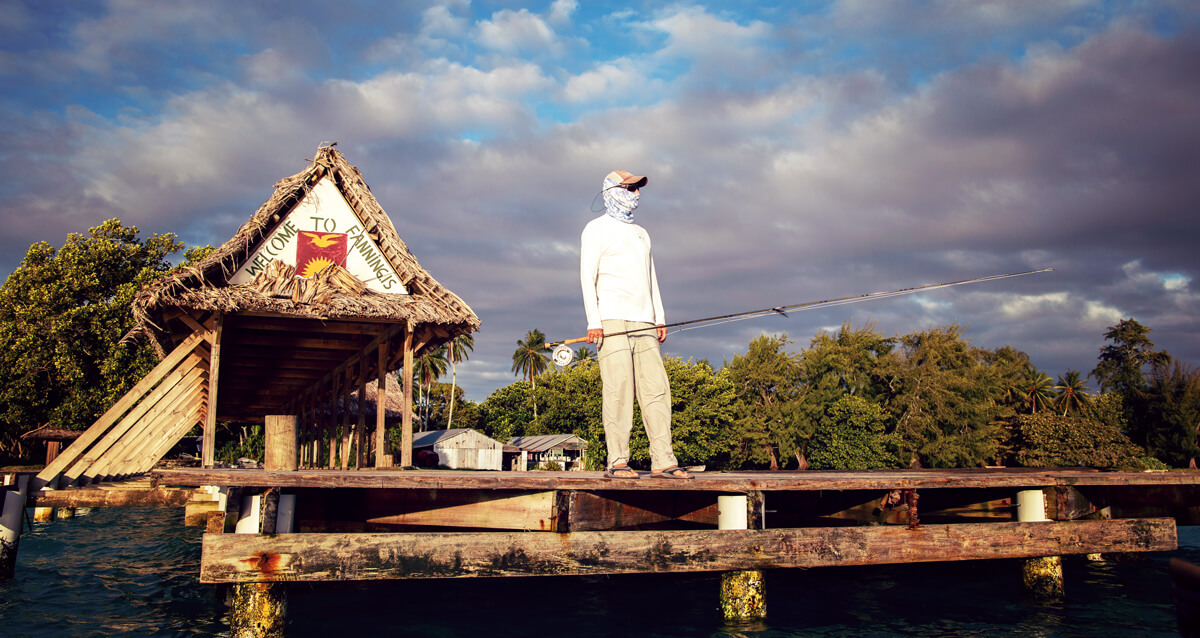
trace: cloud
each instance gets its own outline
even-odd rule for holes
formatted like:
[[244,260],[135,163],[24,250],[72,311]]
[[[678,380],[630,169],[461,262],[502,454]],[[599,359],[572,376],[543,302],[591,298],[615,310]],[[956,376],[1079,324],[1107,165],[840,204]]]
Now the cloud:
[[490,50],[509,55],[524,54],[536,56],[556,55],[561,52],[562,46],[555,32],[543,18],[524,9],[516,11],[505,9],[495,13],[490,20],[483,20],[476,24],[475,29],[478,44]]
[[[238,2],[195,6],[180,15],[119,2],[70,13],[54,33],[10,39],[0,69],[23,79],[0,100],[1,236],[10,269],[33,240],[56,242],[114,215],[149,232],[178,231],[189,244],[222,243],[267,198],[275,181],[300,170],[319,141],[339,141],[424,267],[478,311],[484,324],[471,360],[459,367],[458,381],[475,400],[512,379],[509,360],[517,339],[537,327],[553,339],[577,336],[583,324],[577,277],[577,242],[603,175],[618,166],[651,176],[637,219],[651,231],[669,320],[677,321],[771,306],[1051,266],[1052,273],[679,333],[668,340],[668,352],[721,363],[762,332],[788,331],[801,348],[815,332],[850,321],[901,334],[958,321],[981,348],[1013,344],[1055,375],[1069,367],[1091,370],[1106,327],[1130,315],[1154,329],[1155,342],[1185,360],[1200,362],[1194,184],[1200,172],[1200,131],[1193,122],[1200,97],[1200,32],[1186,18],[1173,30],[1152,26],[1164,8],[1058,3],[934,3],[925,8],[840,2],[826,11],[671,4],[652,12],[597,16],[573,2],[559,0],[540,13],[506,8],[489,14],[465,1],[373,12],[299,3],[284,17]],[[21,4],[0,26],[12,32],[52,23],[46,13]]]

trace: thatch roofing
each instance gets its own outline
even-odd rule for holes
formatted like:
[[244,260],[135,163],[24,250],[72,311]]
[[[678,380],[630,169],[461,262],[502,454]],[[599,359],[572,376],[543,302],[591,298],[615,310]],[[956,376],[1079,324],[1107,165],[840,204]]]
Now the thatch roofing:
[[[200,262],[152,284],[136,295],[132,309],[142,331],[161,340],[167,330],[162,320],[163,313],[174,308],[226,313],[252,311],[304,318],[333,319],[407,320],[417,323],[442,325],[454,333],[471,332],[479,327],[479,319],[462,299],[441,285],[423,269],[402,240],[358,171],[332,145],[319,148],[309,167],[276,183],[274,195],[227,241]],[[368,234],[394,268],[408,294],[382,293],[363,289],[347,290],[345,286],[296,279],[293,275],[274,270],[273,281],[260,274],[253,283],[230,285],[229,280],[245,264],[256,248],[321,179],[328,177],[338,188]],[[318,291],[280,294],[279,288],[324,286]]]

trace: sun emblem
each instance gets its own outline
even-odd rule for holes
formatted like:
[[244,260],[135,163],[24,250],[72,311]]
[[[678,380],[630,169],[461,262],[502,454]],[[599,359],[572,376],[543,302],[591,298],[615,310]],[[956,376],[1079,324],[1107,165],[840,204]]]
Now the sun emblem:
[[300,274],[304,277],[309,278],[313,277],[326,268],[333,265],[334,262],[327,258],[323,257],[317,257],[312,259],[305,265],[303,270]]

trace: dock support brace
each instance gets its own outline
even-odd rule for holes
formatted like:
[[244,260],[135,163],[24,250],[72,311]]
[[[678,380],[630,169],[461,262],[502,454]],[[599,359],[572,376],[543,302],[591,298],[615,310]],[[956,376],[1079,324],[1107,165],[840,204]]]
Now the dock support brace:
[[[762,570],[743,570],[723,573],[721,579],[720,603],[723,614],[727,621],[743,621],[763,618],[766,614],[764,575]],[[755,529],[762,529],[761,519],[762,495],[758,493],[751,498],[746,495],[726,495],[718,496],[718,529],[750,529],[750,521],[756,521]]]
[[[1022,570],[1024,591],[1032,597],[1045,600],[1060,600],[1065,596],[1062,556],[1045,556],[1025,559]],[[1028,522],[1049,521],[1045,514],[1045,494],[1041,489],[1035,490],[1024,490],[1018,493],[1018,522]]]

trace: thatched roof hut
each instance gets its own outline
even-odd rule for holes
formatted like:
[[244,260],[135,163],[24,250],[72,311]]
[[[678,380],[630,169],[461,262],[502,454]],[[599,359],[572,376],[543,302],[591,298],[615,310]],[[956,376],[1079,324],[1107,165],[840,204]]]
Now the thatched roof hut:
[[[310,464],[321,464],[318,442],[340,428],[346,442],[351,424],[329,422],[327,406],[367,386],[379,386],[385,394],[381,403],[388,407],[399,398],[408,442],[411,438],[411,384],[406,382],[399,397],[386,390],[388,373],[457,336],[475,331],[481,322],[463,300],[440,284],[420,266],[371,192],[360,172],[330,145],[319,148],[307,168],[276,183],[275,192],[231,238],[199,262],[149,285],[136,296],[132,309],[138,324],[129,336],[148,336],[163,360],[38,477],[41,485],[65,475],[69,480],[135,473],[147,469],[197,422],[204,426],[204,464],[211,465],[216,421],[263,422],[268,415],[298,415],[301,441]],[[383,428],[388,412],[380,409],[373,421],[376,463],[386,463]]]
[[[464,334],[477,330],[481,322],[465,302],[443,286],[419,265],[370,191],[360,172],[331,146],[319,148],[309,168],[276,183],[274,195],[226,242],[197,264],[150,285],[136,296],[132,307],[140,329],[166,349],[173,345],[163,337],[191,334],[192,328],[176,311],[235,313],[255,312],[326,321],[332,319],[403,321],[440,326],[444,333]],[[262,259],[268,256],[257,250],[288,221],[288,214],[306,203],[322,181],[339,192],[360,223],[359,246],[374,244],[393,270],[395,284],[385,281],[378,286],[368,286],[346,270],[344,263],[308,279],[298,278],[295,265]],[[256,270],[251,265],[258,256],[266,266]],[[397,293],[376,291],[384,284]]]

